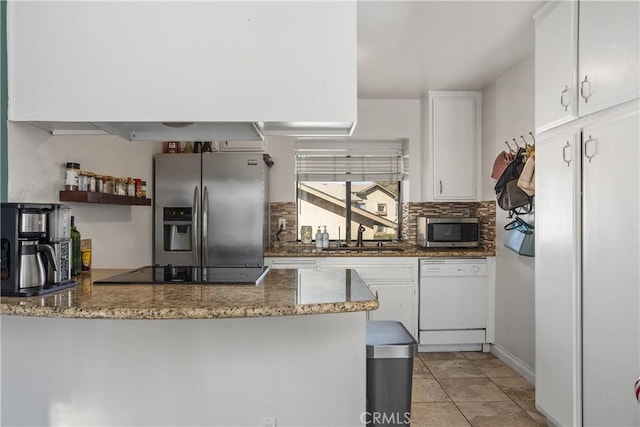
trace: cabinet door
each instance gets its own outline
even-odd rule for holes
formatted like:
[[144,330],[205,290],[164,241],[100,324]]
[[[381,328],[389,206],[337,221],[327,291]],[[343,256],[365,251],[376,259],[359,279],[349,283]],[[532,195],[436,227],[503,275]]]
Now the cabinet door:
[[640,271],[638,266],[640,261],[639,239],[640,235],[640,176],[638,171],[640,128],[638,111],[604,123],[583,128],[583,222],[583,314],[583,416],[585,426],[640,426],[640,409],[633,393],[633,386],[640,373]]
[[477,170],[477,156],[479,156],[479,129],[480,109],[479,94],[446,94],[430,95],[430,135],[432,159],[433,177],[432,187],[434,200],[475,200],[476,196]]
[[540,15],[536,16],[535,29],[535,121],[536,132],[540,132],[568,121],[576,117],[577,113],[576,73],[577,53],[577,1],[559,1],[549,5]]
[[639,56],[640,46],[640,3],[636,1],[582,1],[579,7],[579,81],[580,101],[579,112],[581,116],[637,98],[640,92]]
[[265,146],[263,141],[258,140],[256,141],[220,141],[220,150],[222,151],[239,152],[264,152]]
[[580,146],[579,135],[573,132],[546,141],[539,139],[536,145],[536,208],[535,251],[535,328],[536,404],[558,424],[563,426],[580,425],[580,378],[578,369],[580,358],[579,308],[580,304],[579,281],[579,253],[580,225],[579,218],[580,202],[579,198]]
[[392,284],[390,285],[373,284],[368,286],[374,294],[377,292],[379,303],[379,309],[369,312],[369,320],[393,320],[402,322],[404,326],[416,336],[416,331],[413,313],[413,305],[415,293],[415,287],[411,285]]

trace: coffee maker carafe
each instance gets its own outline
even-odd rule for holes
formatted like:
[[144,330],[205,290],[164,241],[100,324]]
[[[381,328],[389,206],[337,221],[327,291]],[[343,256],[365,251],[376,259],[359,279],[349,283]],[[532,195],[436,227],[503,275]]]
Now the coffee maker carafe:
[[1,203],[2,234],[0,242],[1,254],[1,296],[36,296],[77,285],[71,280],[69,255],[71,245],[68,234],[68,225],[69,207],[57,204],[9,203]]
[[39,244],[37,240],[25,240],[19,242],[20,249],[19,282],[20,289],[44,286],[47,282],[47,276],[44,263],[40,253],[44,253],[51,269],[57,271],[59,268],[55,260],[53,248],[47,244]]

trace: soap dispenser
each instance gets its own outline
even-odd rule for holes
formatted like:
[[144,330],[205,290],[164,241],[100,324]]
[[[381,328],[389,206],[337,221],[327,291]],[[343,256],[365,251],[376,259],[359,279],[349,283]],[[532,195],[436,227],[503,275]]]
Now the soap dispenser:
[[323,247],[323,236],[319,225],[315,237],[315,246],[316,250],[321,250]]
[[323,226],[322,241],[322,248],[328,248],[329,246],[329,235],[327,231],[326,226]]

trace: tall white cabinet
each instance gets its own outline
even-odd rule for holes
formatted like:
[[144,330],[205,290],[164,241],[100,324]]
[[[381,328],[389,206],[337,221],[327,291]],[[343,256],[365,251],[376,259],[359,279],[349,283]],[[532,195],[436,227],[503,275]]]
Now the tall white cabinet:
[[582,321],[583,418],[586,426],[640,426],[640,407],[633,392],[634,381],[640,376],[640,254],[639,246],[640,230],[640,176],[638,168],[640,163],[640,123],[638,110],[632,112],[613,116],[597,123],[587,125],[582,129],[583,145],[583,184]]
[[[640,374],[640,175],[640,103],[638,99],[638,53],[640,2],[578,2],[552,2],[536,18],[536,275],[535,284],[536,346],[536,404],[552,424],[596,426],[640,426],[640,408],[633,393],[633,384]],[[558,49],[552,49],[549,44],[554,28],[564,34],[563,44],[575,36],[579,55],[555,69],[544,62],[558,60]],[[564,86],[556,89],[556,96],[551,96],[547,85],[568,77],[571,82],[563,97]],[[568,40],[566,28],[572,29]]]
[[535,322],[536,404],[563,426],[578,425],[581,393],[579,362],[580,358],[580,235],[580,135],[574,130],[567,130],[538,139],[536,146],[536,218],[535,289]]

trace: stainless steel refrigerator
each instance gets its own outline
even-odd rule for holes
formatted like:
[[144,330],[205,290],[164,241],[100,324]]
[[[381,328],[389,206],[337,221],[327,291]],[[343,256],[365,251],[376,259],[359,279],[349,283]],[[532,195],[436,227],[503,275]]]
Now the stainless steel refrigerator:
[[263,251],[268,245],[268,169],[262,154],[240,153],[197,153],[193,154],[157,154],[154,159],[154,253],[153,262],[156,267],[172,267],[175,274],[179,274],[176,267],[188,267],[188,275],[195,271],[186,281],[207,281],[207,274],[211,277],[219,274],[221,282],[227,276],[239,277],[243,271],[250,271],[249,276],[259,275],[264,269]]

